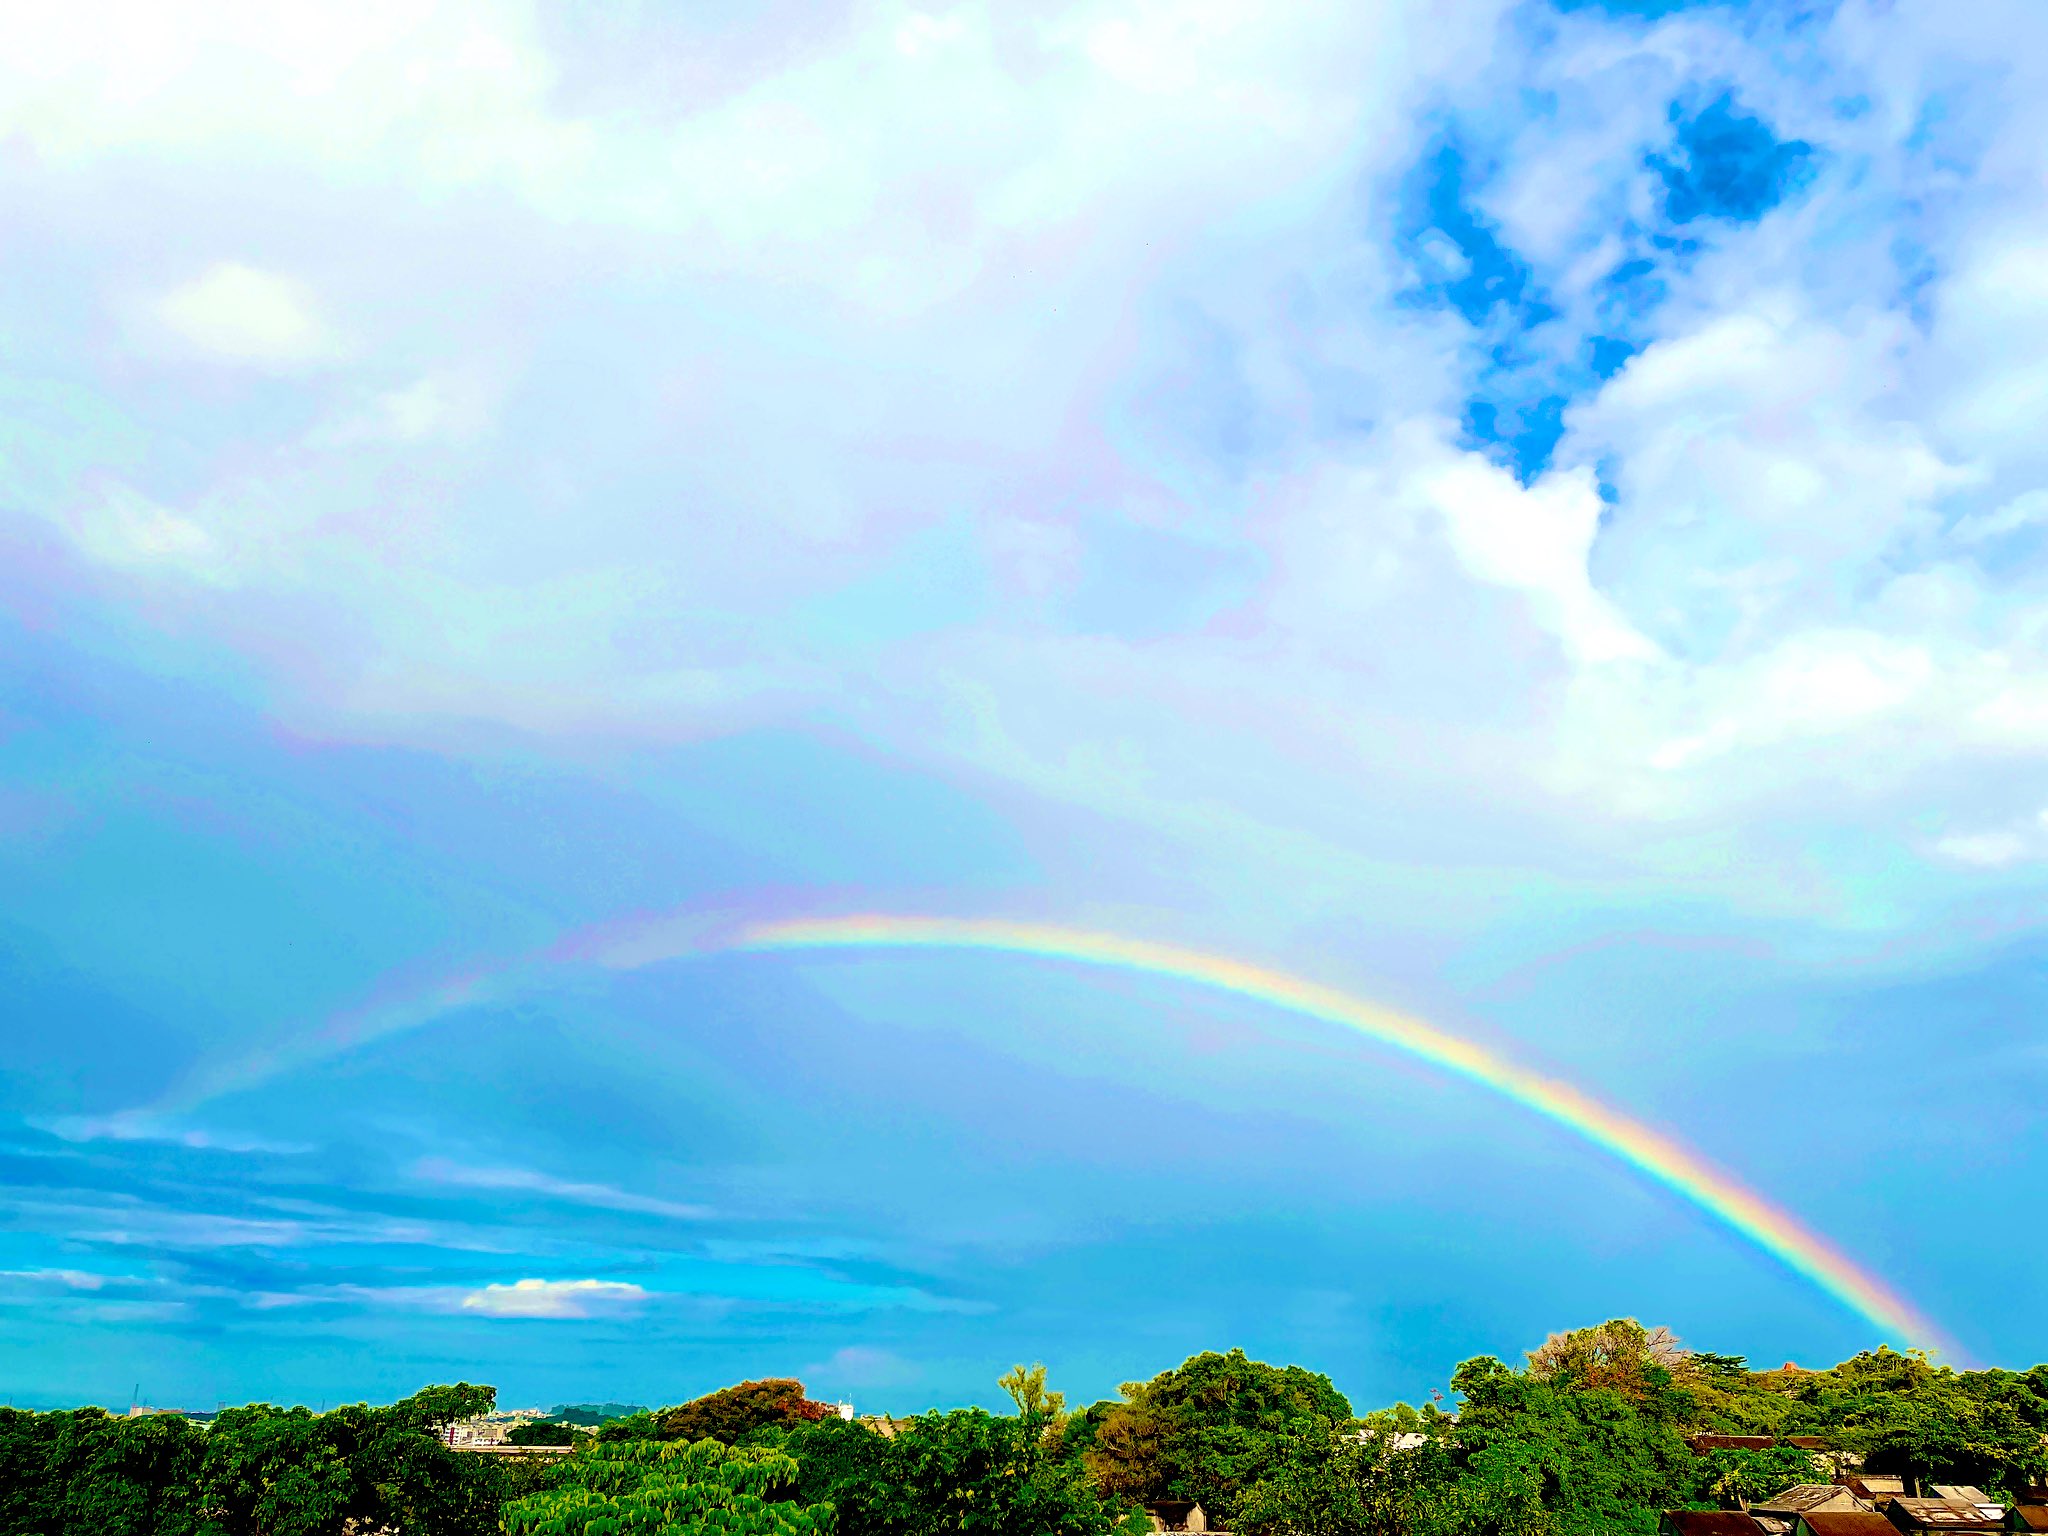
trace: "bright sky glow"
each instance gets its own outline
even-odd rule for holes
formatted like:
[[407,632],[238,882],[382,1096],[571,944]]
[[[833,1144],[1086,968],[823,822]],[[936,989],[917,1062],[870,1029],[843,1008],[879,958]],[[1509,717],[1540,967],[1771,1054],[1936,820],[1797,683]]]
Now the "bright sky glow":
[[[1974,1358],[2026,1365],[2048,1353],[2048,1280],[2007,1235],[2046,1177],[2041,911],[2048,829],[2048,22],[2032,4],[1239,3],[565,8],[357,4],[96,4],[23,13],[0,60],[0,391],[0,956],[9,1062],[0,1079],[0,1364],[18,1401],[118,1400],[146,1361],[158,1401],[391,1396],[438,1377],[496,1380],[510,1401],[663,1400],[772,1371],[879,1408],[981,1399],[1022,1358],[1083,1399],[1212,1346],[1318,1366],[1363,1403],[1426,1392],[1458,1360],[1622,1313],[1773,1364],[1865,1348],[1902,1297]],[[1256,1000],[972,949],[712,952],[684,965],[566,963],[565,933],[688,952],[700,929],[854,910],[1023,923],[1241,957],[1422,1019],[1687,1150],[1845,1266],[1827,1282],[1497,1094]]]

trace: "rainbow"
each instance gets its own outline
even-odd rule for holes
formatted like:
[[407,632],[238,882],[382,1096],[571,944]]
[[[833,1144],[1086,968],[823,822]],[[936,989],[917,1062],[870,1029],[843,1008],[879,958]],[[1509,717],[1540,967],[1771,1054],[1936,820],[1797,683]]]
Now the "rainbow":
[[185,1091],[122,1117],[143,1124],[387,1034],[417,1028],[462,1007],[518,993],[558,967],[588,964],[611,970],[632,970],[679,959],[724,953],[838,950],[941,950],[1003,953],[1165,978],[1215,990],[1346,1029],[1467,1081],[1481,1085],[1579,1135],[1698,1207],[1872,1324],[1887,1342],[1956,1354],[1941,1332],[1904,1298],[1804,1225],[1683,1145],[1572,1086],[1420,1020],[1297,976],[1201,950],[1060,925],[900,914],[859,914],[725,922],[689,914],[581,930],[537,956],[479,970],[342,1015],[307,1037],[187,1083]]
[[1025,922],[872,914],[763,921],[740,926],[718,947],[748,952],[831,949],[936,949],[994,951],[1170,978],[1231,994],[1347,1029],[1486,1088],[1578,1134],[1692,1203],[1879,1328],[1891,1343],[1930,1348],[1946,1345],[1941,1332],[1899,1294],[1798,1221],[1673,1139],[1609,1107],[1569,1083],[1547,1077],[1418,1019],[1296,976],[1200,950],[1074,928]]

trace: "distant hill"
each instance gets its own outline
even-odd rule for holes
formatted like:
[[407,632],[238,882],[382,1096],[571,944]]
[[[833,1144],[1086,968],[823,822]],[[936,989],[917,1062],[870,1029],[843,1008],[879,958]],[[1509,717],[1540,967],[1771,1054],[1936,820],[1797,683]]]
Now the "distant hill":
[[625,1418],[649,1411],[644,1405],[608,1402],[597,1404],[558,1405],[548,1416],[551,1421],[582,1427],[596,1427],[613,1420]]

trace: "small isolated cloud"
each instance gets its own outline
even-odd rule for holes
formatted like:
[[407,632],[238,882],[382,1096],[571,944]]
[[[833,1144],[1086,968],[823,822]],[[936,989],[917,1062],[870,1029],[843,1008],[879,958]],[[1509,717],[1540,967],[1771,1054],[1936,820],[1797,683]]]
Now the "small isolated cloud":
[[1951,862],[1983,869],[1995,869],[2048,858],[2048,809],[2020,822],[1972,831],[1951,833],[1936,840],[1933,847],[1935,853]]
[[802,1377],[821,1389],[889,1388],[913,1385],[921,1379],[922,1371],[916,1364],[888,1350],[870,1346],[856,1345],[838,1349],[826,1360],[801,1366]]
[[84,500],[67,515],[66,524],[78,549],[99,563],[125,569],[169,569],[209,582],[222,582],[227,574],[217,541],[197,523],[123,485],[109,485],[103,493]]
[[472,1167],[437,1158],[426,1158],[413,1165],[413,1176],[437,1183],[483,1190],[526,1192],[596,1208],[690,1220],[711,1216],[709,1208],[639,1195],[607,1185],[559,1179],[536,1170],[505,1167]]
[[551,1280],[528,1278],[509,1284],[493,1283],[462,1297],[462,1310],[493,1317],[571,1320],[614,1316],[645,1301],[648,1294],[640,1285],[591,1279]]
[[2006,830],[1980,833],[1950,835],[1939,839],[1934,846],[1937,853],[1957,863],[1983,868],[1997,868],[2017,862],[2026,857],[2029,851],[2027,841],[2017,833]]
[[295,280],[236,262],[222,262],[160,299],[156,316],[170,331],[200,350],[221,359],[261,366],[289,366],[322,360],[336,352],[335,338],[318,314],[312,296]]
[[497,389],[480,373],[459,371],[423,377],[405,386],[376,394],[356,410],[316,433],[312,440],[321,446],[344,447],[365,444],[419,444],[437,441],[459,443],[471,441],[490,428]]

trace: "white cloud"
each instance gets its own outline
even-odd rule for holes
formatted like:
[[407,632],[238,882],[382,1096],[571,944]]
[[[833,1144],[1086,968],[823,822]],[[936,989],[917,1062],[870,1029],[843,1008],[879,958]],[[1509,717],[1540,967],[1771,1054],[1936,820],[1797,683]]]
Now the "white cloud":
[[552,75],[518,7],[456,0],[419,5],[318,3],[281,7],[239,0],[203,0],[169,7],[138,0],[103,0],[57,12],[35,9],[20,14],[13,47],[0,71],[5,127],[54,163],[75,164],[111,156],[225,156],[242,164],[300,157],[336,170],[366,171],[389,163],[452,179],[505,170],[522,151],[532,156],[537,177],[564,158],[574,129],[550,122],[542,106]]
[[[262,404],[188,448],[189,419],[94,442],[92,493],[35,508],[104,566],[185,576],[188,621],[277,667],[276,713],[308,732],[443,741],[470,721],[562,737],[662,741],[833,711],[910,760],[972,765],[1139,820],[1348,869],[1381,836],[1360,804],[1462,843],[1471,805],[1497,814],[1489,857],[1642,859],[1639,817],[1740,839],[1780,817],[1840,816],[1927,853],[1926,826],[1976,836],[1968,785],[2048,743],[2041,593],[2024,565],[2048,458],[2029,426],[2044,342],[2037,61],[2003,62],[1975,24],[1850,4],[1802,35],[1797,68],[1712,10],[1646,27],[1577,12],[1533,47],[1496,47],[1499,7],[1311,6],[1278,25],[1258,6],[1093,0],[1050,12],[862,6],[812,48],[729,58],[702,36],[707,86],[671,91],[543,35],[518,6],[199,7],[175,27],[152,11],[39,18],[0,68],[0,118],[67,187],[143,162],[222,190],[282,165],[346,247],[348,356],[284,253],[200,276],[172,312],[195,347],[264,364]],[[1521,343],[1581,370],[1583,339],[1610,324],[1648,344],[1568,411],[1556,465],[1529,484],[1460,446],[1456,423],[1493,340],[1402,295],[1415,166],[1445,120],[1473,144],[1473,191],[1562,316]],[[1698,249],[1660,265],[1661,308],[1630,311],[1609,281],[1658,207],[1643,154],[1669,142],[1672,102],[1735,84],[1738,103],[1817,143],[1815,191],[1753,227],[1695,225]],[[1261,574],[1202,624],[1136,641],[1072,632],[1068,606],[1106,568],[1101,527],[1167,529]],[[959,551],[866,641],[821,640],[815,605],[914,561],[919,533],[954,522]],[[1437,276],[1468,265],[1450,241],[1423,239]],[[280,250],[238,231],[201,249]],[[162,495],[98,495],[114,473]]]
[[639,1285],[590,1279],[572,1280],[534,1279],[523,1279],[510,1284],[494,1283],[465,1295],[460,1303],[463,1310],[493,1317],[568,1320],[613,1316],[645,1301],[648,1293]]
[[139,571],[164,570],[213,584],[224,576],[221,553],[214,539],[197,523],[121,484],[108,484],[70,511],[65,521],[72,538],[83,553],[103,564]]
[[1508,471],[1473,454],[1454,455],[1419,475],[1418,491],[1442,516],[1461,564],[1477,579],[1528,593],[1540,623],[1555,633],[1573,658],[1589,663],[1652,658],[1657,648],[1629,625],[1593,587],[1587,565],[1603,507],[1589,470],[1558,471],[1525,488]]
[[2028,855],[2029,849],[2027,839],[2012,831],[1987,832],[1947,835],[1935,841],[1934,850],[1943,857],[1965,865],[1987,868],[1999,868],[2015,863]]
[[782,67],[764,71],[715,26],[653,28],[660,43],[688,50],[707,83],[679,99],[671,84],[643,98],[627,76],[580,114],[562,109],[562,72],[527,7],[495,0],[446,0],[426,5],[308,3],[281,10],[229,0],[169,7],[104,0],[68,13],[25,17],[0,68],[0,129],[55,165],[78,170],[131,158],[248,168],[286,164],[342,184],[394,182],[430,198],[461,188],[501,188],[548,218],[687,233],[674,257],[698,268],[797,274],[890,314],[924,307],[967,283],[1016,236],[1110,206],[1124,238],[1162,242],[1208,207],[1193,188],[1287,176],[1360,130],[1359,109],[1379,119],[1446,60],[1485,42],[1501,5],[1307,5],[1275,27],[1266,8],[1236,0],[1164,6],[1155,0],[1101,0],[1016,15],[973,2],[934,12],[890,1],[857,5],[829,49],[774,52]]
[[294,279],[229,260],[216,265],[164,295],[154,308],[158,321],[172,333],[201,352],[224,361],[264,366],[292,366],[330,358],[338,352],[337,340],[320,316],[310,290]]

